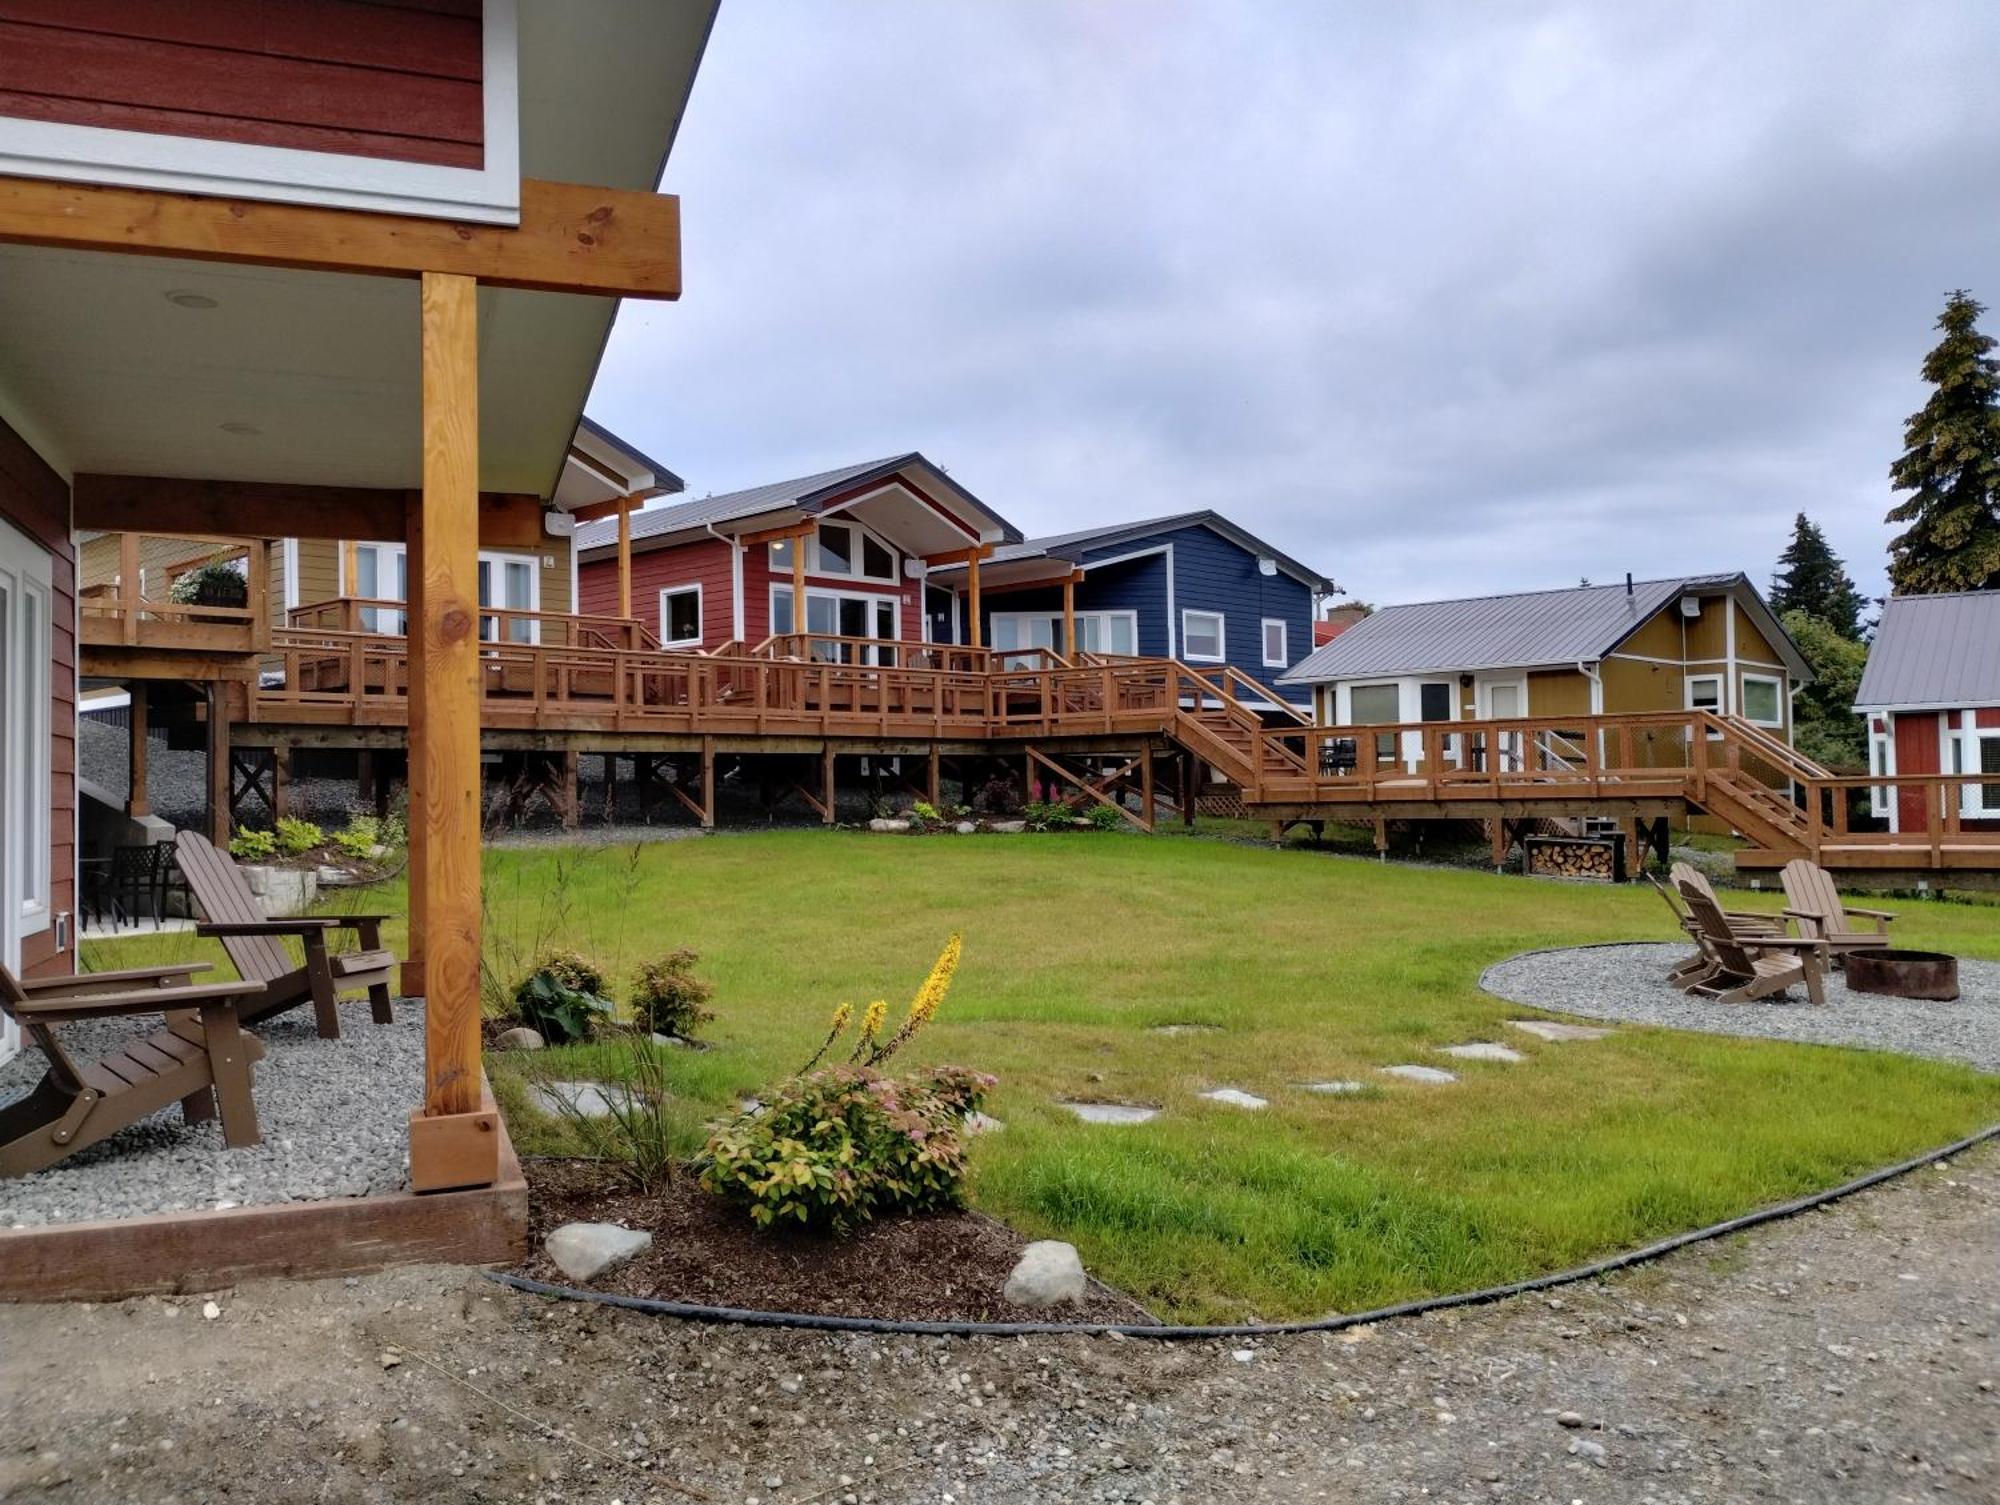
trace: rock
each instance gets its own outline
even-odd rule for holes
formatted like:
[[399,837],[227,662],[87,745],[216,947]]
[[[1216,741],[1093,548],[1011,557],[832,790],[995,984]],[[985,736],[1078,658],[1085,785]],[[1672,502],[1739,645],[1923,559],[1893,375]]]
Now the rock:
[[219,1319],[223,1312],[220,1307],[215,1301],[211,1300],[204,1303],[202,1314],[205,1319],[211,1321]]
[[1018,834],[1026,831],[1026,820],[1004,820],[989,822],[989,829],[994,832],[1004,834]]
[[1065,1303],[1079,1302],[1085,1293],[1086,1277],[1078,1253],[1072,1245],[1059,1241],[1045,1240],[1030,1243],[1004,1285],[1003,1296],[1010,1304],[1036,1309],[1046,1309]]
[[1243,1090],[1231,1087],[1223,1087],[1200,1092],[1199,1096],[1207,1100],[1249,1110],[1260,1110],[1268,1106],[1267,1100]]
[[873,832],[890,833],[908,832],[911,828],[911,823],[908,819],[876,818],[868,821],[868,829]]
[[591,1118],[611,1117],[614,1101],[621,1107],[630,1101],[629,1090],[622,1085],[559,1080],[529,1085],[529,1097],[535,1106],[549,1116],[562,1117],[573,1114]]
[[954,827],[955,833],[960,835],[973,834],[978,830],[974,822],[966,820],[957,822]]
[[1142,1124],[1159,1116],[1159,1110],[1153,1107],[1122,1104],[1091,1102],[1066,1102],[1061,1104],[1085,1122],[1105,1124]]
[[998,1132],[1006,1127],[1004,1122],[981,1111],[975,1111],[964,1116],[963,1123],[964,1131],[970,1135],[977,1135]]
[[569,1223],[553,1231],[545,1240],[546,1251],[562,1272],[572,1280],[587,1282],[635,1257],[649,1248],[653,1240],[650,1233],[605,1223]]
[[1586,1419],[1579,1413],[1572,1410],[1566,1410],[1559,1413],[1555,1418],[1558,1425],[1567,1429],[1578,1429],[1586,1426]]
[[1509,1026],[1549,1043],[1601,1039],[1613,1032],[1609,1028],[1578,1025],[1548,1020],[1507,1020]]
[[1607,1465],[1607,1451],[1603,1445],[1588,1439],[1579,1439],[1572,1442],[1568,1450],[1570,1454],[1581,1457],[1601,1468]]
[[1522,1053],[1508,1046],[1493,1042],[1473,1042],[1440,1048],[1443,1053],[1461,1059],[1517,1063],[1527,1059]]
[[542,1035],[534,1029],[524,1026],[515,1026],[501,1033],[494,1041],[497,1050],[519,1050],[530,1051],[544,1049],[546,1043]]
[[387,1350],[382,1353],[379,1360],[381,1367],[386,1371],[400,1366],[403,1362],[402,1356],[394,1350]]
[[1365,1090],[1365,1083],[1349,1080],[1331,1080],[1304,1084],[1305,1090],[1322,1095],[1346,1095],[1359,1093]]
[[694,1042],[679,1036],[666,1034],[658,1032],[652,1032],[650,1038],[655,1045],[672,1048],[685,1049],[696,1049]]
[[1400,1064],[1381,1068],[1383,1073],[1411,1081],[1430,1084],[1446,1084],[1455,1082],[1457,1078],[1453,1073],[1434,1067],[1410,1064]]

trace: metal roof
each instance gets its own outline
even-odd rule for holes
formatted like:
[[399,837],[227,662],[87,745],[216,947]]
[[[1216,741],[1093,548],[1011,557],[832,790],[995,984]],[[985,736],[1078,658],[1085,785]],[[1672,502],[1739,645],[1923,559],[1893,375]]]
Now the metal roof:
[[579,429],[634,460],[639,467],[652,472],[662,493],[677,493],[685,490],[685,482],[668,468],[585,414],[579,421]]
[[[1318,592],[1329,593],[1339,590],[1333,581],[1280,551],[1213,510],[1201,510],[1035,538],[996,548],[985,562],[991,564],[1037,557],[1066,558],[1078,563],[1089,550],[1142,540],[1160,533],[1193,526],[1205,526],[1255,555],[1271,557],[1282,570]],[[936,574],[949,574],[962,568],[956,566]]]
[[1598,660],[1680,595],[1692,591],[1734,590],[1744,604],[1753,606],[1767,637],[1791,662],[1795,678],[1806,674],[1805,662],[1766,605],[1741,573],[1675,577],[1653,580],[1391,606],[1368,615],[1280,676],[1279,683],[1312,683],[1375,676],[1561,666]]
[[2000,590],[1892,597],[1885,604],[1856,697],[1859,709],[1946,709],[2000,705]]

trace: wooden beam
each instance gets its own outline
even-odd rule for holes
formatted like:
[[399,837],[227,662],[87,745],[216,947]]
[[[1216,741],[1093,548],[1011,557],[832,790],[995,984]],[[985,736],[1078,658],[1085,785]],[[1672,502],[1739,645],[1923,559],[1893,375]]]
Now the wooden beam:
[[[391,541],[404,538],[408,513],[422,495],[415,489],[299,485],[81,473],[73,483],[74,527],[98,531],[140,533],[158,530],[170,518],[175,532],[240,537]],[[546,545],[542,501],[527,494],[491,492],[479,495],[479,543],[485,548],[527,550]]]
[[823,749],[822,784],[824,800],[821,810],[823,823],[830,826],[835,823],[837,806],[836,799],[836,753],[833,745],[829,742]]
[[[629,505],[623,505],[617,511],[617,564],[619,616],[629,619],[632,615],[631,509]],[[577,610],[576,604],[572,602],[572,610]]]
[[716,820],[716,776],[715,745],[713,736],[703,736],[700,754],[700,779],[701,805],[698,814],[703,828],[713,830]]
[[[424,484],[419,558],[411,563],[422,583],[422,717],[410,727],[412,756],[423,761],[425,852],[426,1074],[424,1117],[478,1119],[481,1102],[480,959],[479,658],[477,572],[478,371],[476,284],[470,276],[427,274],[421,293]],[[412,1133],[412,1178],[417,1189],[433,1189],[421,1161],[451,1166],[455,1184],[465,1184],[458,1136]],[[498,1154],[493,1131],[467,1124],[469,1133],[482,1134]]]
[[814,519],[761,530],[737,536],[736,543],[745,548],[791,540],[810,539],[816,533],[817,523]]
[[0,176],[0,242],[396,277],[450,272],[495,287],[653,299],[678,299],[681,289],[679,202],[677,196],[528,179],[522,181],[518,226],[475,224],[447,219]]
[[923,556],[924,563],[929,567],[939,567],[958,564],[971,564],[974,560],[989,557],[995,549],[992,543],[983,543],[964,548]]
[[[413,743],[406,737],[407,842],[406,877],[409,943],[401,970],[401,994],[415,998],[425,997],[426,987],[427,802],[423,760]],[[417,497],[406,514],[404,538],[407,564],[406,620],[415,627],[406,635],[406,685],[407,727],[413,731],[425,723],[424,688],[426,683],[423,630],[426,600],[422,571],[418,566],[425,556],[421,497]]]
[[339,592],[342,596],[358,597],[362,594],[358,587],[358,558],[359,542],[353,538],[343,541],[342,554],[342,569]]
[[[802,535],[792,540],[791,561],[793,616],[792,633],[803,635],[807,632],[807,618],[805,568],[807,541]],[[828,778],[830,788],[831,774],[829,770]]]
[[966,562],[967,568],[968,602],[970,618],[970,647],[983,648],[983,629],[981,615],[980,563],[984,550],[972,552]]
[[230,726],[223,684],[210,680],[203,687],[206,714],[207,834],[210,842],[218,847],[226,847],[230,837]]
[[148,790],[149,739],[147,686],[142,682],[134,682],[127,685],[129,701],[128,710],[129,735],[128,770],[128,796],[124,807],[126,816],[137,819],[151,814]]
[[1062,582],[1062,601],[1064,624],[1064,654],[1073,661],[1077,652],[1074,589],[1077,576],[1073,573]]

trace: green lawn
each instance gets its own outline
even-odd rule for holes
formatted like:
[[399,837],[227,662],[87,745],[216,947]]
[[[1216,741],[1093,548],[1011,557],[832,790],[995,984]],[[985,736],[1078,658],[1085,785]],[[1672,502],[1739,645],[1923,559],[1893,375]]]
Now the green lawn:
[[[888,997],[894,1021],[950,931],[965,935],[965,961],[944,1012],[907,1058],[971,1064],[1002,1078],[990,1110],[1009,1125],[976,1147],[976,1203],[1028,1234],[1074,1241],[1092,1270],[1176,1319],[1292,1318],[1483,1285],[1548,1270],[1844,1179],[2000,1118],[2000,1077],[1903,1057],[1627,1028],[1600,1042],[1545,1045],[1501,1025],[1520,1011],[1477,990],[1481,966],[1528,947],[1674,935],[1666,910],[1650,891],[1563,886],[1211,841],[1108,835],[905,839],[798,831],[615,848],[488,851],[489,950],[521,954],[548,930],[622,974],[650,952],[692,945],[717,988],[713,1051],[670,1056],[690,1148],[703,1121],[794,1066],[816,1045],[834,1003]],[[500,1056],[489,1064],[521,1148],[561,1149],[565,1130],[525,1106],[521,1074],[586,1075],[609,1057],[586,1050]],[[1990,906],[1902,904],[1901,941],[2000,958],[2000,927]],[[1458,1084],[1429,1088],[1374,1076],[1383,1063],[1437,1061],[1431,1046],[1503,1037],[1531,1057],[1521,1065],[1454,1062]],[[1069,1096],[1154,1103],[1166,1111],[1145,1127],[1084,1126],[1055,1103]],[[1198,1090],[1233,1085],[1272,1100],[1261,1114],[1201,1102]],[[1360,1097],[1316,1097],[1295,1084],[1330,1077],[1381,1081]],[[1214,1032],[1165,1037],[1146,1031],[1163,1023],[1212,1024]],[[371,895],[361,907],[398,907],[401,895]]]

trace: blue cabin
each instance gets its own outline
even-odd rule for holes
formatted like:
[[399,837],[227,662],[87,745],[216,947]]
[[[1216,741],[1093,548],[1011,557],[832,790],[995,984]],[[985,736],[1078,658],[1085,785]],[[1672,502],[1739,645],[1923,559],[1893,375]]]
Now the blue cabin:
[[[1079,651],[1169,657],[1196,666],[1227,663],[1301,706],[1306,702],[1297,687],[1279,686],[1278,677],[1312,651],[1312,625],[1317,599],[1338,591],[1334,583],[1212,511],[1200,511],[1000,545],[980,565],[982,644],[997,650],[1043,647],[1064,651],[1062,581],[1072,579]],[[933,642],[969,642],[967,569],[959,564],[929,572],[926,591],[927,630]]]

